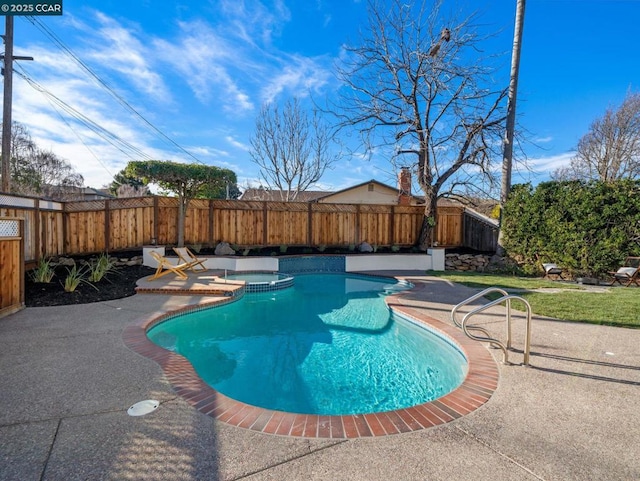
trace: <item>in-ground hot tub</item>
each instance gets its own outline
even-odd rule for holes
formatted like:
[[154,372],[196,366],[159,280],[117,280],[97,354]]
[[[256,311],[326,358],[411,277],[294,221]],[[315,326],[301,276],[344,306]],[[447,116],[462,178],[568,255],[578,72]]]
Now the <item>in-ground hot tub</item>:
[[225,280],[236,281],[238,280],[246,282],[245,292],[265,292],[283,289],[293,286],[294,280],[293,276],[284,273],[260,271],[249,271],[245,272],[235,272],[227,274],[223,277]]

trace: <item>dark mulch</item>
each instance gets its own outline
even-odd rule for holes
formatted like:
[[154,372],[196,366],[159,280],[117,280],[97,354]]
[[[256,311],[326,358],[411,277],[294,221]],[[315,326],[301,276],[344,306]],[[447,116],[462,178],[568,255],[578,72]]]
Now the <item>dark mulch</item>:
[[81,283],[74,292],[65,292],[63,285],[67,274],[66,268],[56,267],[56,275],[50,283],[34,283],[28,271],[25,277],[25,303],[27,307],[39,307],[90,303],[117,299],[130,296],[135,294],[136,280],[154,273],[155,269],[137,265],[117,267],[114,271],[109,273],[106,278],[92,285]]

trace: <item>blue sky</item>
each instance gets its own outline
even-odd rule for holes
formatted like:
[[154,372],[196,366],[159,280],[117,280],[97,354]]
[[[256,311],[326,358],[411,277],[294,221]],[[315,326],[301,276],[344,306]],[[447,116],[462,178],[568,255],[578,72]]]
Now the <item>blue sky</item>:
[[[26,125],[37,144],[69,161],[93,188],[105,185],[131,160],[160,159],[201,162],[235,170],[241,188],[257,184],[257,167],[250,161],[249,142],[260,107],[267,101],[281,102],[292,97],[330,97],[338,86],[332,69],[345,44],[358,44],[359,30],[366,22],[366,0],[212,0],[208,1],[128,0],[63,0],[64,16],[38,16],[35,23],[24,17],[15,17],[15,55],[34,56],[34,62],[21,61],[16,69],[37,83],[31,84],[18,75],[14,76],[13,119]],[[518,105],[519,123],[530,141],[524,147],[530,169],[515,169],[513,183],[524,180],[536,182],[548,179],[549,173],[570,160],[572,151],[593,120],[620,104],[629,90],[638,90],[640,79],[638,28],[640,0],[528,0],[522,52]],[[478,11],[482,27],[497,34],[481,47],[486,54],[498,55],[502,66],[495,76],[496,84],[508,85],[516,0],[443,1],[446,7],[468,12]],[[388,159],[374,156],[371,161],[347,157],[324,175],[317,188],[337,190],[372,179],[395,185],[396,174]],[[64,111],[68,106],[124,141],[118,149]],[[79,66],[77,59],[94,73],[94,78]],[[38,89],[46,90],[60,101],[42,93]]]

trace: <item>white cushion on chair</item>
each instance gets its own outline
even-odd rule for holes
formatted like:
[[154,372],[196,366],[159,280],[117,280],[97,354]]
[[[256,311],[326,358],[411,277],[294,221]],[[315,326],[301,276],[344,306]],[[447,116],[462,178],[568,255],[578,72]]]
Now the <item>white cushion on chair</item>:
[[544,263],[542,265],[544,269],[547,274],[552,273],[559,273],[563,271],[554,263]]
[[634,275],[637,270],[637,268],[633,267],[620,267],[616,273],[616,275],[625,276],[626,276],[630,277]]

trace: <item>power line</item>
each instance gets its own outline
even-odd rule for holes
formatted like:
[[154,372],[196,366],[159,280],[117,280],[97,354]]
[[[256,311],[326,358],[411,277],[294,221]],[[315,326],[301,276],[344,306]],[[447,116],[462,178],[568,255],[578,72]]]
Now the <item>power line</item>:
[[23,78],[30,86],[47,97],[48,100],[67,113],[112,145],[122,153],[130,158],[134,159],[142,157],[150,160],[153,158],[132,144],[106,129],[105,129],[74,108],[69,105],[47,90],[27,75],[24,67],[20,66],[16,70],[16,74]]
[[64,43],[52,30],[35,17],[31,16],[25,16],[25,18],[48,37],[56,45],[73,60],[92,78],[104,89],[115,98],[118,103],[126,110],[127,110],[137,117],[166,142],[193,159],[200,164],[207,165],[177,143],[149,121],[103,80],[67,46]]

